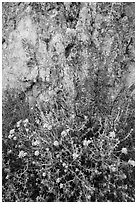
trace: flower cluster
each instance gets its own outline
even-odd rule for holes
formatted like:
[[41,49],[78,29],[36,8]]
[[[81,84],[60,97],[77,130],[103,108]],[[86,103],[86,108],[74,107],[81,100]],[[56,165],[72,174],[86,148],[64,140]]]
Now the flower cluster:
[[[26,119],[23,121],[19,121],[16,125],[17,129],[15,128],[10,131],[7,142],[11,145],[6,150],[6,155],[14,155],[13,165],[17,162],[20,167],[13,166],[9,166],[5,163],[4,171],[6,176],[4,181],[6,186],[8,179],[10,182],[11,171],[12,169],[12,176],[14,179],[14,183],[19,187],[16,188],[17,194],[22,191],[18,185],[22,178],[25,186],[27,195],[32,196],[31,188],[33,188],[33,179],[35,180],[36,186],[40,189],[36,195],[32,200],[39,200],[41,195],[41,199],[48,201],[48,197],[44,199],[43,197],[45,194],[42,189],[45,188],[47,193],[52,189],[58,194],[54,195],[56,198],[51,198],[57,200],[56,196],[60,194],[60,200],[64,200],[62,196],[67,195],[67,200],[83,200],[81,193],[86,191],[86,201],[93,201],[95,197],[95,193],[99,187],[103,196],[107,196],[107,189],[113,186],[114,191],[113,200],[118,200],[120,195],[118,189],[125,185],[126,180],[133,171],[136,162],[130,158],[125,162],[121,156],[124,155],[128,157],[129,152],[127,148],[123,146],[120,150],[118,150],[123,140],[118,139],[116,132],[114,131],[100,133],[98,137],[96,137],[92,134],[90,129],[84,133],[83,130],[87,124],[83,124],[82,131],[79,132],[78,136],[74,135],[73,129],[67,128],[62,131],[55,138],[54,134],[51,136],[53,129],[50,133],[49,129],[45,138],[38,131],[34,130],[34,126]],[[96,199],[99,201],[103,199],[101,195]],[[71,189],[73,189],[74,195],[70,196]],[[126,192],[127,186],[125,186],[122,192]],[[32,180],[25,180],[26,177]],[[126,168],[129,172],[124,172]],[[92,135],[92,137],[88,137],[88,135]],[[50,142],[52,136],[53,141]],[[117,184],[117,182],[121,182],[121,184]],[[26,128],[29,129],[27,133]]]
[[28,154],[22,150],[20,151],[18,157],[19,155],[19,159],[20,158],[24,157]]

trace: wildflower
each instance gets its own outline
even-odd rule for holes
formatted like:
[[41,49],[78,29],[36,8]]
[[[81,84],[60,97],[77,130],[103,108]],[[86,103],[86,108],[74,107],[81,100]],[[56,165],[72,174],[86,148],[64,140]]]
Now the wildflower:
[[13,135],[9,135],[8,137],[9,139],[13,138]]
[[68,167],[67,163],[65,166],[66,170]]
[[12,150],[10,150],[6,153],[9,154],[13,153],[12,152]]
[[6,179],[9,179],[10,176],[8,175],[7,174]]
[[72,114],[71,117],[73,120],[75,118],[75,114]]
[[84,147],[85,146],[87,146],[92,142],[90,140],[86,140],[86,138],[83,142]]
[[74,142],[73,141],[72,139],[71,142],[72,146]]
[[58,154],[57,153],[56,158],[59,158],[61,156]]
[[18,156],[20,157],[18,158],[21,158],[27,155],[25,153],[22,149],[21,151],[20,151]]
[[111,138],[115,138],[115,132],[113,131],[109,133],[109,137]]
[[56,183],[59,183],[60,182],[60,178],[57,178]]
[[121,163],[121,161],[119,157],[118,156],[117,163],[118,168],[119,167]]
[[90,199],[91,197],[91,195],[89,195],[88,194],[87,199]]
[[88,118],[88,116],[84,115],[84,119],[87,120]]
[[30,131],[28,130],[30,129],[26,128],[26,132]]
[[10,130],[10,135],[13,135],[15,133],[15,129],[11,129],[13,130]]
[[25,152],[24,155],[24,157],[28,154]]
[[12,138],[14,139],[12,140],[15,140],[16,142],[17,138],[16,136]]
[[134,168],[135,164],[135,161],[130,159],[129,158],[128,164],[132,165]]
[[52,125],[50,125],[46,123],[44,123],[43,128],[47,128],[48,130],[52,130]]
[[121,180],[122,179],[126,179],[127,178],[126,174],[122,173],[124,174],[120,175]]
[[57,146],[55,147],[59,146],[59,142],[58,141],[54,141],[54,146]]
[[127,154],[127,148],[122,148],[121,152],[124,154]]
[[100,173],[99,172],[96,168],[94,172],[96,173],[94,174],[96,174]]
[[47,128],[48,127],[47,123],[44,123],[43,128]]
[[49,125],[48,128],[48,130],[52,130],[52,125]]
[[27,124],[29,122],[28,119],[25,119],[23,122]]
[[77,153],[73,153],[73,159],[75,160],[79,155]]
[[112,172],[116,172],[117,170],[117,168],[116,167],[112,167],[111,170]]
[[44,171],[42,175],[44,178],[46,175],[46,173]]
[[92,142],[90,140],[87,141],[88,145]]
[[34,154],[36,156],[40,155],[39,154],[39,151],[37,149]]
[[32,146],[36,146],[35,141],[32,141]]
[[46,149],[47,153],[49,150],[48,146]]
[[65,167],[66,165],[66,163],[63,163],[62,166]]
[[8,168],[7,167],[4,171],[7,173],[10,173],[10,169]]
[[86,138],[83,142],[83,145],[86,146],[87,146],[87,142]]
[[32,143],[33,146],[38,146],[40,143],[40,141],[38,140],[34,141]]
[[117,170],[116,166],[111,165],[110,168],[111,172],[116,172]]
[[29,119],[26,119],[22,122],[24,123],[24,127],[27,127],[29,121],[27,120]]
[[20,127],[20,125],[22,121],[23,120],[21,120],[17,122],[17,127]]
[[65,130],[61,132],[61,136],[63,137],[67,136],[67,134]]
[[25,129],[26,128],[28,124],[26,122],[24,125]]
[[61,136],[63,137],[67,136],[67,135],[69,131],[69,129],[67,129],[61,132]]
[[60,184],[60,188],[63,188],[63,184],[61,182]]
[[37,118],[36,123],[39,124],[40,122],[39,118],[38,120]]

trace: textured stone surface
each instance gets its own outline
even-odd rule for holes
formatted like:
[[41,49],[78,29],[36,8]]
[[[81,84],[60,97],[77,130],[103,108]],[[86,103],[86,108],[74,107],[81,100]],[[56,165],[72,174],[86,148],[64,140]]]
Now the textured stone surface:
[[[3,58],[3,90],[6,90],[8,86],[20,92],[24,92],[31,107],[37,103],[46,109],[48,103],[54,105],[57,100],[57,94],[60,90],[64,95],[68,111],[71,114],[75,112],[75,107],[74,100],[78,105],[78,109],[82,109],[78,100],[82,100],[81,96],[83,93],[85,98],[96,98],[97,106],[101,105],[106,109],[106,104],[110,105],[116,98],[123,87],[129,87],[134,84],[134,25],[134,4],[114,3],[71,3],[52,4],[28,3],[17,6],[17,3],[13,4],[3,3],[3,39],[4,37],[2,60]],[[11,9],[13,10],[10,18],[6,22],[5,17]]]

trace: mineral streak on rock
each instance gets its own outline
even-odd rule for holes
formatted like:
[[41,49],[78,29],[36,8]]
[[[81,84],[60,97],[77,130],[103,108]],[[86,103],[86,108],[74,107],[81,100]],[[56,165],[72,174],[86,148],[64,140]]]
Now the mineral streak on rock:
[[[94,105],[98,107],[105,114],[109,114],[108,108],[116,98],[123,87],[129,87],[134,84],[134,34],[134,4],[118,3],[80,3],[61,3],[59,7],[56,3],[49,4],[45,3],[23,3],[19,5],[12,3],[3,3],[3,35],[4,36],[2,52],[3,78],[3,92],[9,87],[14,89],[19,93],[23,91],[28,99],[31,107],[33,101],[35,101],[46,109],[48,103],[52,104],[57,103],[57,90],[63,91],[67,110],[70,115],[76,111],[76,109],[80,109],[81,115],[86,105],[86,101],[84,105],[84,99],[91,98],[95,101]],[[15,11],[9,14],[9,6]],[[81,91],[85,89],[85,94]],[[8,20],[5,19],[8,15]],[[83,102],[83,107],[80,106]],[[17,26],[10,26],[14,24]]]

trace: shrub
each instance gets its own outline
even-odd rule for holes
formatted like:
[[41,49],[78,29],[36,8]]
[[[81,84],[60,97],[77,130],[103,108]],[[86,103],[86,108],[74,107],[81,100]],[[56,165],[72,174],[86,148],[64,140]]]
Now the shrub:
[[23,201],[21,202],[40,201],[46,202],[51,201],[62,201],[66,202],[81,201],[92,201],[102,202],[106,201],[125,202],[134,201],[134,150],[133,145],[129,148],[126,144],[133,143],[134,133],[133,129],[129,128],[128,132],[125,133],[123,138],[118,131],[110,129],[108,119],[85,117],[80,127],[76,127],[74,123],[72,127],[64,126],[57,127],[56,125],[44,124],[38,120],[32,121],[30,116],[30,119],[21,120],[16,123],[11,131],[3,139],[3,201],[8,202]]

